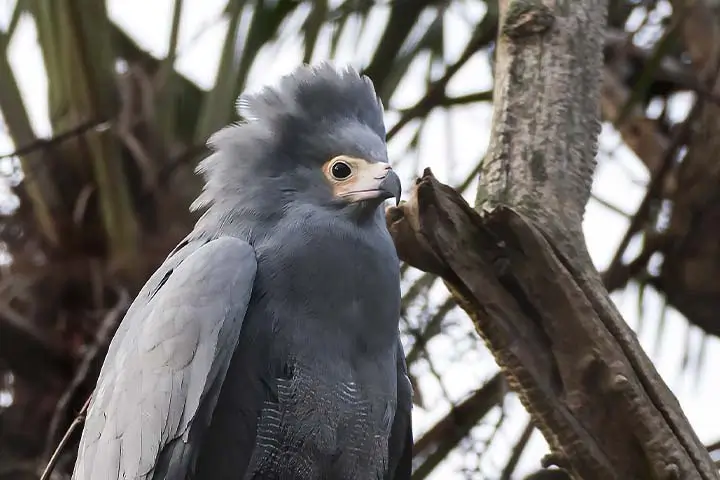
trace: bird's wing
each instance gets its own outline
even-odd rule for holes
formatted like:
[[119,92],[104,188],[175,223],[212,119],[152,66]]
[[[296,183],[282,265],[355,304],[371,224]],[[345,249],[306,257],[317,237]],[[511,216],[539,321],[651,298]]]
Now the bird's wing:
[[186,478],[191,460],[196,427],[202,430],[208,421],[239,337],[251,294],[257,267],[255,253],[251,246],[239,239],[223,237],[196,247],[186,247],[173,256],[153,275],[130,308],[109,350],[86,419],[73,478],[79,480],[115,480],[119,479]]
[[400,340],[398,340],[397,355],[397,380],[398,402],[389,443],[389,468],[387,480],[410,480],[412,471],[412,451],[413,441],[411,417],[412,403],[412,386],[407,374],[407,368],[403,348]]

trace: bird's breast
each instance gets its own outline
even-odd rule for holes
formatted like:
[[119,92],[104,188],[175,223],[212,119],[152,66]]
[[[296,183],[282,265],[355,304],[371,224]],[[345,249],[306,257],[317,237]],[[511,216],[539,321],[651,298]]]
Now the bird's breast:
[[258,425],[256,446],[248,473],[254,478],[272,477],[305,479],[326,478],[360,479],[381,478],[388,464],[388,443],[397,400],[391,395],[370,395],[362,385],[346,380],[329,381],[317,372],[296,366],[289,377],[276,379],[276,396],[264,402]]
[[273,371],[267,382],[268,394],[259,411],[256,442],[247,478],[294,478],[301,479],[332,478],[355,479],[382,478],[388,462],[388,443],[397,401],[397,373],[396,354],[400,301],[398,261],[391,242],[386,235],[364,235],[348,230],[319,233],[305,225],[300,229],[283,229],[281,234],[269,236],[255,245],[258,261],[258,273],[247,319],[246,342],[268,345],[268,359]]
[[399,265],[391,240],[382,236],[340,235],[336,233],[308,236],[286,234],[272,237],[256,247],[258,255],[258,271],[255,289],[271,316],[276,319],[277,329],[293,337],[293,341],[303,344],[319,343],[310,347],[330,349],[334,345],[346,352],[358,347],[360,351],[393,349],[397,335],[400,307]]

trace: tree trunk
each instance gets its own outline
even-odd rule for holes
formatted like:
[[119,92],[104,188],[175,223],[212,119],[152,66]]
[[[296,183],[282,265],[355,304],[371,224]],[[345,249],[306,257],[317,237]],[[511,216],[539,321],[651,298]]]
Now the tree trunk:
[[589,197],[599,129],[599,90],[602,73],[602,42],[607,6],[604,0],[561,0],[543,3],[538,0],[509,0],[501,3],[501,25],[496,56],[493,134],[482,172],[476,212],[455,191],[437,181],[428,169],[417,183],[409,203],[388,210],[387,219],[401,258],[416,267],[441,276],[460,305],[466,310],[553,451],[545,463],[559,465],[583,480],[672,479],[719,479],[716,468],[687,421],[674,395],[666,386],[609,297],[585,247],[582,229],[583,210]]

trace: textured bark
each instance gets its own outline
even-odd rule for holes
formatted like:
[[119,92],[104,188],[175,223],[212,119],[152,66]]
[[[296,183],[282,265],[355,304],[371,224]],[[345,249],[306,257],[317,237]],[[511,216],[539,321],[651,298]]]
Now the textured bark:
[[547,462],[558,464],[583,480],[692,478],[718,479],[715,467],[687,421],[677,401],[654,368],[607,294],[586,250],[581,221],[590,190],[599,124],[598,104],[602,71],[601,43],[606,5],[602,0],[542,2],[529,0],[501,1],[502,23],[497,49],[494,130],[483,170],[476,212],[454,190],[438,182],[428,170],[418,182],[409,203],[388,210],[388,222],[401,258],[414,266],[441,276],[462,307],[466,310],[554,452]]

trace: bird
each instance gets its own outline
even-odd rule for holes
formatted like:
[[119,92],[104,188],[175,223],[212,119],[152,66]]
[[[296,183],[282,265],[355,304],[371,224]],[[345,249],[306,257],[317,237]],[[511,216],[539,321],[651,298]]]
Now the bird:
[[401,201],[401,181],[388,162],[383,107],[371,80],[353,68],[323,63],[296,67],[274,84],[240,96],[237,105],[240,121],[223,128],[208,139],[210,153],[196,167],[205,184],[190,209],[202,212],[192,230],[170,253],[133,300],[110,343],[86,415],[72,477],[76,480],[241,479],[409,480],[412,456],[412,391],[399,332],[400,302],[400,262],[385,222],[384,205],[387,200]]

